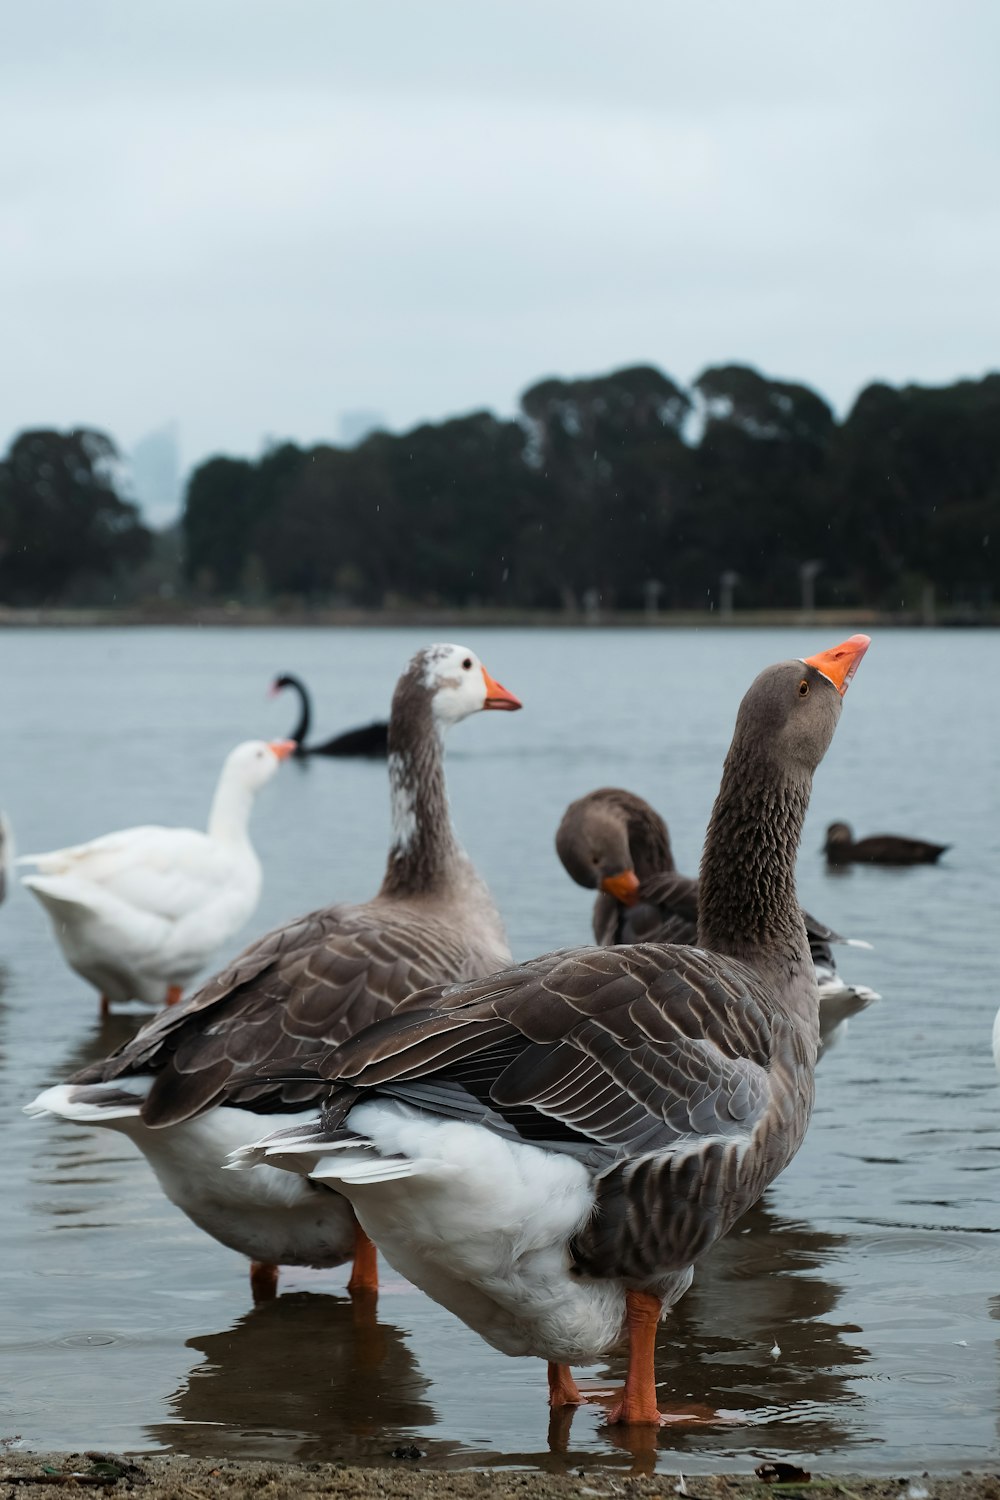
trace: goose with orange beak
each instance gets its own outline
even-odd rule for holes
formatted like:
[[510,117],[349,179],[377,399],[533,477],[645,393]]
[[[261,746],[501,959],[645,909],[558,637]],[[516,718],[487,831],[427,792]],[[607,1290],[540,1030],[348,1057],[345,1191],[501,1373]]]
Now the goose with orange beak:
[[511,961],[506,935],[492,896],[454,835],[445,791],[443,741],[447,729],[480,710],[518,710],[519,700],[490,676],[474,652],[446,643],[417,652],[395,687],[389,724],[389,776],[393,833],[381,889],[362,904],[339,903],[317,910],[264,936],[176,1011],[161,1015],[116,1053],[37,1097],[28,1112],[121,1130],[144,1152],[168,1197],[205,1231],[251,1260],[251,1287],[257,1300],[275,1295],[280,1264],[328,1267],[352,1261],[351,1291],[370,1295],[378,1289],[375,1253],[343,1196],[317,1192],[307,1182],[266,1165],[244,1174],[224,1171],[228,1151],[258,1138],[269,1123],[310,1120],[327,1090],[314,1065],[331,1046],[391,1011],[416,989],[490,973]]
[[478,981],[416,995],[390,1019],[362,1031],[319,1063],[333,1087],[323,1112],[309,1127],[272,1134],[237,1155],[236,1164],[273,1163],[339,1190],[351,1201],[360,1222],[396,1269],[508,1355],[533,1355],[548,1361],[550,1404],[563,1407],[583,1400],[568,1366],[597,1360],[625,1338],[629,1350],[625,1388],[612,1402],[609,1421],[643,1426],[667,1420],[655,1389],[654,1340],[657,1323],[691,1283],[696,1261],[733,1226],[795,1155],[809,1123],[819,1032],[816,986],[793,875],[814,773],[837,728],[844,691],[870,642],[857,635],[829,651],[767,668],[751,686],[741,704],[706,840],[702,867],[698,948],[653,944],[562,950]]
[[150,826],[127,828],[79,845],[23,857],[19,862],[34,865],[39,872],[22,880],[48,912],[55,936],[69,965],[100,992],[102,1015],[115,1003],[136,999],[149,1005],[175,1004],[185,987],[217,950],[246,923],[259,902],[263,871],[249,839],[248,826],[254,798],[294,749],[292,741],[247,741],[227,756],[214,796],[207,830]]

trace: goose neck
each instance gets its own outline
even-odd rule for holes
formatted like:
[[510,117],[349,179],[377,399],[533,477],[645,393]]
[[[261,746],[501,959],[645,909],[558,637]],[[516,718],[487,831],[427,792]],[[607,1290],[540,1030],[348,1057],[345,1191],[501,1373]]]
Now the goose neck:
[[423,894],[448,884],[463,858],[452,827],[444,775],[442,735],[428,708],[425,712],[403,718],[394,714],[389,726],[388,757],[392,828],[390,849],[382,891],[384,895]]
[[640,881],[650,876],[675,871],[676,867],[666,827],[658,817],[643,816],[637,813],[629,817],[627,834],[633,869]]
[[809,965],[808,946],[795,886],[795,864],[811,787],[811,777],[790,773],[759,758],[745,757],[734,747],[730,751],[711,818],[702,861],[699,894],[699,945],[786,976],[789,982]]
[[208,825],[208,835],[221,843],[249,845],[249,823],[253,800],[253,793],[246,785],[224,774],[216,790],[211,807]]

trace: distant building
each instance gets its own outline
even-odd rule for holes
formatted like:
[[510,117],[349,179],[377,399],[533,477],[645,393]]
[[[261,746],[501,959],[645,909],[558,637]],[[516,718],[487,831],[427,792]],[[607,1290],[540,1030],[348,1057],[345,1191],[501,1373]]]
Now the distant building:
[[127,456],[131,477],[130,494],[140,505],[145,522],[158,530],[176,521],[181,507],[182,489],[178,425],[171,422],[139,439]]
[[373,432],[385,427],[384,415],[376,410],[358,409],[342,412],[339,419],[338,439],[342,446],[351,447],[358,445]]

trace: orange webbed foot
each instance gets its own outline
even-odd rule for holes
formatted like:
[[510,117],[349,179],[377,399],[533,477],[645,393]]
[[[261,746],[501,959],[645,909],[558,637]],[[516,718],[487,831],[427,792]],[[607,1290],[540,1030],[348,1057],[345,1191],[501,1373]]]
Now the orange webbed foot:
[[355,1223],[352,1272],[346,1288],[352,1297],[377,1297],[379,1286],[377,1256],[377,1249],[374,1243],[359,1224]]
[[577,1406],[583,1403],[585,1399],[576,1383],[569,1366],[549,1361],[547,1369],[550,1407],[554,1409]]
[[624,1392],[609,1407],[607,1421],[610,1425],[683,1426],[699,1426],[730,1423],[734,1421],[734,1414],[726,1414],[706,1405],[695,1403],[674,1407],[668,1412],[660,1412],[655,1404],[651,1405],[642,1401],[630,1401]]

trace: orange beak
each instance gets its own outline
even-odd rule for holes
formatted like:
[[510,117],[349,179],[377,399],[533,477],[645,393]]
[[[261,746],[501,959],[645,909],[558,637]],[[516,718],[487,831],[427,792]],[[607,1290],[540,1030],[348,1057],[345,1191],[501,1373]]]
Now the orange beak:
[[268,742],[268,747],[279,761],[286,759],[294,753],[297,747],[295,740],[283,740]]
[[812,667],[823,675],[837,690],[843,696],[870,643],[870,637],[863,634],[855,634],[839,645],[811,657],[802,659],[803,663]]
[[634,870],[626,870],[615,875],[606,877],[600,881],[600,889],[613,897],[621,903],[627,906],[635,906],[638,902],[638,895],[640,884]]
[[483,666],[482,670],[486,692],[484,709],[514,711],[523,708],[520,700],[492,678]]

